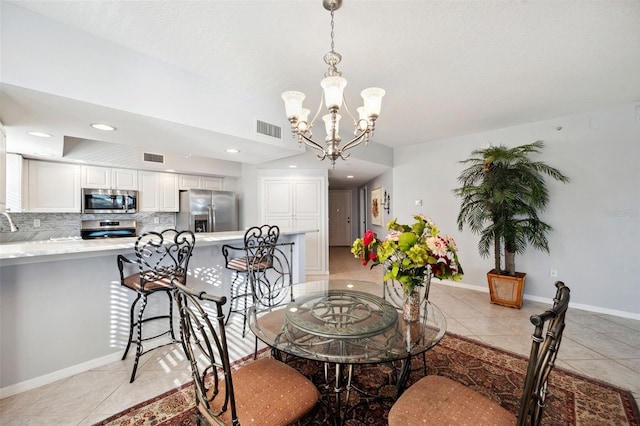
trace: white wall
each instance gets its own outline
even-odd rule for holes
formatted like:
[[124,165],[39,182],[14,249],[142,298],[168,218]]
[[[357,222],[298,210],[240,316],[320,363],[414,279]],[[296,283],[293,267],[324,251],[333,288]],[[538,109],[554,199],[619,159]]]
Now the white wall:
[[[481,148],[487,143],[514,146],[543,139],[546,147],[539,159],[559,169],[572,180],[568,185],[549,180],[550,204],[541,217],[555,229],[549,235],[550,255],[530,248],[524,255],[516,256],[516,270],[527,273],[525,295],[549,299],[554,295],[552,283],[559,278],[572,289],[572,305],[598,311],[640,319],[640,123],[635,119],[636,104],[627,104],[587,114],[583,114],[396,149],[394,153],[392,208],[399,221],[409,221],[414,213],[423,213],[431,217],[445,234],[453,236],[458,244],[460,260],[465,272],[464,284],[486,287],[485,273],[492,268],[493,260],[480,257],[477,250],[478,237],[468,230],[458,231],[456,221],[460,200],[451,192],[458,186],[457,177],[463,168],[459,161],[466,159],[474,149]],[[550,278],[551,268],[558,270],[558,278]],[[414,205],[416,199],[424,200],[421,208]]]

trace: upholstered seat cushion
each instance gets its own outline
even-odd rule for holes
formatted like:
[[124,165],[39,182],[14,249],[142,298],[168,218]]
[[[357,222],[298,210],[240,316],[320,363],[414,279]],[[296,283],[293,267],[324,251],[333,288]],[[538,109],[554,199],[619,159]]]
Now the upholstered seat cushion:
[[436,425],[440,426],[453,425],[459,426],[470,425],[476,426],[487,425],[507,425],[512,426],[516,424],[516,416],[495,402],[459,383],[445,377],[432,375],[423,378],[408,388],[394,404],[389,413],[389,426]]
[[[142,291],[149,292],[162,289],[168,289],[172,288],[171,277],[163,277],[157,280],[151,281],[144,281],[144,289],[141,284],[141,274],[137,273],[125,277],[122,284],[127,287],[138,292]],[[181,279],[179,276],[178,278],[180,281]]]
[[[270,358],[264,358],[251,363],[233,372],[232,377],[238,418],[241,425],[268,426],[288,425],[299,419],[314,407],[318,399],[318,391],[312,382],[290,366]],[[222,382],[220,392],[217,397],[212,403],[212,408],[218,411],[224,396],[224,384]],[[231,425],[231,413],[228,409],[221,417],[225,424]],[[204,408],[199,406],[200,413],[212,424],[216,424]]]

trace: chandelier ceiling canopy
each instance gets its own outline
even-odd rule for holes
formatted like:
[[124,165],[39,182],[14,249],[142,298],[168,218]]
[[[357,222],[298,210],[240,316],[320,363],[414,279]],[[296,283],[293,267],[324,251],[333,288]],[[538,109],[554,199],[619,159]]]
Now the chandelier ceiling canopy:
[[[321,101],[313,118],[309,121],[310,110],[303,107],[302,103],[305,98],[305,94],[297,91],[287,91],[282,94],[285,106],[287,117],[291,124],[293,137],[300,142],[321,152],[317,156],[320,161],[329,158],[334,168],[336,159],[341,158],[345,160],[351,155],[345,151],[357,146],[364,141],[366,145],[373,134],[376,120],[380,114],[382,98],[386,92],[382,89],[374,87],[363,90],[361,94],[365,104],[357,109],[358,118],[354,117],[349,110],[344,96],[344,92],[347,82],[337,67],[343,57],[334,50],[334,12],[340,8],[343,0],[323,0],[323,7],[331,12],[331,49],[324,57],[324,61],[329,67],[320,83],[323,90]],[[339,122],[342,117],[339,113],[342,106],[354,124],[354,138],[341,147],[341,138],[339,134]],[[323,103],[328,113],[322,116],[327,134],[324,146],[314,141],[312,131],[315,122],[323,108]]]

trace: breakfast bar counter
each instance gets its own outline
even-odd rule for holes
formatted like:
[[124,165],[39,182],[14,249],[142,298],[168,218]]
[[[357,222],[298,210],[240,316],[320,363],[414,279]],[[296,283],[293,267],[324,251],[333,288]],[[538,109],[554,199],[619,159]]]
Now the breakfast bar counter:
[[[4,243],[0,244],[0,266],[40,262],[47,262],[55,260],[66,260],[77,258],[100,256],[107,254],[120,253],[127,250],[132,250],[137,237],[117,238],[108,238],[84,240],[77,237],[59,238],[46,240]],[[226,232],[204,233],[196,233],[196,247],[226,244],[241,245],[245,231],[228,231]],[[308,232],[317,232],[317,230],[307,230],[305,231],[282,231],[281,235],[284,241],[294,235],[304,234]]]
[[[0,398],[121,359],[126,342],[128,329],[128,308],[135,294],[121,287],[116,260],[116,255],[134,256],[133,249],[136,238],[106,238],[98,240],[69,239],[0,244],[0,372]],[[228,295],[232,274],[226,268],[221,248],[225,244],[243,246],[244,231],[196,234],[196,244],[188,268],[188,286],[218,295]],[[294,281],[299,282],[305,279],[305,234],[314,230],[300,231],[281,231],[280,242],[293,242]],[[161,314],[166,304],[149,303],[148,314]]]

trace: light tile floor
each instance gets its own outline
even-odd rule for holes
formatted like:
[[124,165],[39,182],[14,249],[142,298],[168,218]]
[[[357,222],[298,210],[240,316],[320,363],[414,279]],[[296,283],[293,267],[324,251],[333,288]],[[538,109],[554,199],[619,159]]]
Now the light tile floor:
[[[132,384],[128,383],[132,363],[130,359],[113,363],[39,388],[0,400],[0,425],[90,425],[190,380],[188,365],[178,345],[163,347],[142,357],[136,380]],[[636,400],[640,402],[640,321],[587,312],[570,308],[567,317],[567,324],[557,364],[561,367],[631,390]],[[434,280],[431,288],[430,299],[443,310],[447,319],[448,331],[482,341],[490,345],[527,356],[530,348],[530,338],[533,328],[529,321],[530,315],[543,312],[549,305],[525,300],[520,310],[489,304],[487,293],[441,284]],[[331,248],[330,259],[331,277],[381,281],[381,270],[361,266],[358,260],[353,258],[346,247]],[[253,351],[253,334],[241,339],[241,324],[232,319],[229,324],[232,358],[237,359]],[[327,276],[311,277],[307,279],[321,279]],[[555,288],[550,288],[550,298],[554,293]]]

